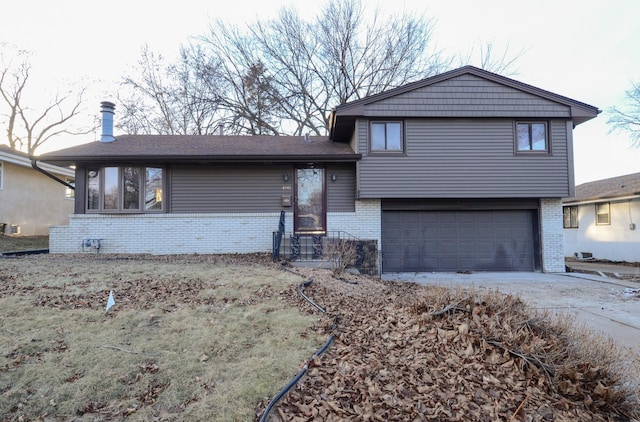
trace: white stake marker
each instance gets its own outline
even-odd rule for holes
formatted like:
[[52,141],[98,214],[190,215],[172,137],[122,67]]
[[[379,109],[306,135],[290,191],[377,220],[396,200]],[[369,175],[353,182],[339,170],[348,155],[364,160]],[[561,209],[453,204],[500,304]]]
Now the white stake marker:
[[114,304],[115,306],[115,301],[113,296],[113,292],[111,290],[108,299],[108,301],[106,307],[106,311],[108,311]]

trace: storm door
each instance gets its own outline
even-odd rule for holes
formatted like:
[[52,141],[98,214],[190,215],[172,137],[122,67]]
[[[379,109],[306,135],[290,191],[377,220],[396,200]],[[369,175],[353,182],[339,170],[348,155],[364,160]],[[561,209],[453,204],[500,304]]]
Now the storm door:
[[296,170],[296,183],[294,217],[294,229],[295,233],[322,234],[326,233],[326,207],[325,178],[324,169],[320,168],[300,168]]

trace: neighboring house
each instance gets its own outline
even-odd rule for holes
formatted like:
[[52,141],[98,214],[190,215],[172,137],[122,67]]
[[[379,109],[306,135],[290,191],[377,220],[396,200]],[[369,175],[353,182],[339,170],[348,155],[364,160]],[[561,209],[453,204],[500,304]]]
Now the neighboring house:
[[574,196],[563,199],[565,257],[593,258],[615,261],[640,262],[640,173],[636,173],[585,183],[576,187]]
[[598,108],[473,67],[465,67],[336,107],[332,114],[329,137],[131,136],[112,136],[113,104],[103,103],[103,137],[100,141],[46,154],[39,159],[56,165],[76,165],[76,208],[68,226],[51,229],[51,252],[70,253],[85,251],[93,239],[105,253],[227,253],[270,252],[273,231],[277,230],[280,212],[285,211],[285,232],[318,237],[342,231],[379,245],[381,271],[479,271],[483,270],[564,271],[561,198],[573,195],[572,127],[597,116]]
[[[32,163],[27,154],[16,151],[4,145],[0,145],[0,235],[6,234],[25,235],[49,235],[49,226],[67,224],[74,209],[74,202],[73,191],[31,167]],[[75,175],[74,170],[42,163],[41,167],[66,182],[73,182]]]

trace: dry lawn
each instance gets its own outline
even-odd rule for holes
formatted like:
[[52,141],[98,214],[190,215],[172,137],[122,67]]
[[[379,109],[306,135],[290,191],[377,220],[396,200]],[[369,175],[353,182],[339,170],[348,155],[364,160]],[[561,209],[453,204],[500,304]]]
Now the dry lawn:
[[[154,257],[43,255],[0,260],[0,421],[52,420],[245,421],[257,419],[273,396],[308,362],[311,370],[274,408],[267,420],[442,421],[630,421],[639,418],[639,358],[567,320],[532,311],[517,297],[379,281],[375,278],[345,274],[337,279],[332,271],[310,268],[280,269],[263,256],[212,257],[208,256]],[[303,292],[325,310],[323,314],[295,293],[299,282],[313,279]],[[332,346],[319,358],[308,360],[331,332],[336,337]],[[116,305],[106,313],[104,309],[109,291],[114,290]]]
[[[271,396],[297,372],[301,364],[324,339],[309,329],[318,321],[317,315],[302,312],[291,301],[300,278],[266,264],[203,256],[128,259],[124,257],[40,255],[22,258],[0,258],[0,421],[56,420],[133,420],[246,421],[254,418],[254,407],[264,397]],[[105,313],[105,307],[110,289],[114,292],[116,305]]]
[[49,249],[49,236],[22,236],[0,235],[0,254],[4,252],[9,252],[40,249]]

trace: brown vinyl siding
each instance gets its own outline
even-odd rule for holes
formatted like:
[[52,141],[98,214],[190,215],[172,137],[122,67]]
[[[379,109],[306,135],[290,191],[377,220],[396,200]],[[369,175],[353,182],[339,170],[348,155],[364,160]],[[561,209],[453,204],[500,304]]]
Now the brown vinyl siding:
[[[326,167],[327,183],[327,208],[328,212],[355,212],[355,164],[346,164],[342,165],[330,165]],[[332,181],[331,176],[335,173],[336,177],[336,181]]]
[[358,122],[359,134],[358,151],[364,155],[359,164],[358,194],[360,198],[453,198],[564,197],[569,193],[566,120],[549,121],[551,153],[514,153],[514,119],[434,119],[405,119],[406,155],[397,157],[387,156],[366,156],[368,133],[365,120]]
[[390,117],[396,116],[413,117],[508,117],[520,116],[530,118],[568,118],[572,115],[569,107],[547,99],[470,74],[466,74],[386,99],[366,106],[365,116]]
[[[171,166],[171,196],[170,200],[172,213],[228,212],[277,212],[281,210],[293,211],[293,207],[282,207],[282,195],[290,195],[293,202],[293,166],[273,165],[239,165],[235,166],[213,165]],[[354,211],[354,192],[355,170],[353,165],[327,165],[328,211]],[[337,177],[336,183],[329,179],[334,172]],[[283,177],[285,173],[289,173],[289,180],[284,182]]]

